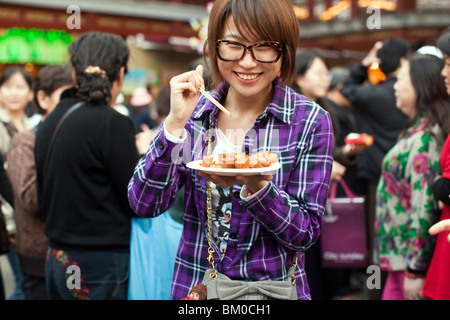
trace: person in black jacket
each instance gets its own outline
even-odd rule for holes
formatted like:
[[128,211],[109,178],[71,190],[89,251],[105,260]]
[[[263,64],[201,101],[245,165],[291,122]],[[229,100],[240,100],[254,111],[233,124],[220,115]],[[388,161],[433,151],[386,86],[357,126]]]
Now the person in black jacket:
[[[396,77],[401,65],[401,61],[406,58],[410,50],[410,44],[403,39],[391,38],[381,42],[377,42],[365,58],[357,65],[351,67],[350,75],[343,84],[341,92],[350,102],[354,110],[356,119],[362,133],[366,133],[372,135],[374,139],[373,145],[359,154],[357,162],[357,173],[358,177],[367,181],[367,203],[368,207],[367,217],[369,257],[372,257],[374,237],[375,197],[376,189],[381,172],[381,164],[385,155],[394,145],[408,118],[396,107],[395,95],[393,87],[396,81]],[[385,81],[375,86],[368,81],[368,68],[374,63],[378,63],[381,70],[386,77]],[[371,290],[379,296],[373,296],[373,299],[380,299],[378,290]]]
[[[50,247],[47,254],[46,271],[46,283],[49,299],[127,299],[129,264],[129,254],[132,211],[127,199],[127,186],[139,157],[136,146],[134,128],[131,119],[117,112],[112,106],[121,90],[129,56],[129,49],[122,38],[113,34],[98,32],[89,32],[81,35],[69,48],[75,83],[75,88],[66,90],[62,93],[60,102],[39,128],[36,135],[35,154],[38,190],[38,203],[45,220],[45,232],[49,239]],[[47,169],[44,173],[44,164],[50,140],[58,123],[68,109],[81,101],[83,105],[71,113],[62,124],[52,147]]]

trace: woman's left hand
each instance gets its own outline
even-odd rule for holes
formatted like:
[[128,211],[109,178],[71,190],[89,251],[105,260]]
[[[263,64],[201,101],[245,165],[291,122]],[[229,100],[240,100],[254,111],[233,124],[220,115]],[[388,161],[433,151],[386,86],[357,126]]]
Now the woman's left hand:
[[246,185],[249,190],[254,193],[255,193],[264,188],[268,182],[272,180],[273,179],[273,175],[268,174],[270,175],[264,175],[244,176],[240,175],[236,176],[237,181],[242,185]]
[[215,184],[219,185],[223,188],[227,188],[232,186],[237,183],[242,185],[246,185],[251,192],[255,193],[265,187],[266,184],[273,179],[273,175],[261,175],[245,176],[241,175],[231,176],[221,176],[213,174],[208,174],[204,172],[200,171],[199,175],[205,178]]

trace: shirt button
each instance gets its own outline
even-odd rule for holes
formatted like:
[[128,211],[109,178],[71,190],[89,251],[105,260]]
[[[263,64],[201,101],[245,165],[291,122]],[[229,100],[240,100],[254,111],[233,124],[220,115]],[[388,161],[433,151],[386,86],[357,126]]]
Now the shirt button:
[[237,235],[234,233],[232,233],[228,236],[232,239],[237,239]]

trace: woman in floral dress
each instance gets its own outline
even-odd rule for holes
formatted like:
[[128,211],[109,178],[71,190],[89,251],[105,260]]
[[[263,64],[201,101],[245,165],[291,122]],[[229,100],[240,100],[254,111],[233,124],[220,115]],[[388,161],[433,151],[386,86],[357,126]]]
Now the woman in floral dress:
[[443,65],[443,61],[433,56],[416,54],[403,62],[395,87],[397,106],[409,119],[396,144],[386,155],[382,164],[382,174],[377,190],[376,216],[375,227],[376,232],[375,249],[381,270],[389,272],[383,294],[383,300],[421,299],[424,277],[429,266],[434,247],[434,238],[427,233],[430,226],[438,220],[440,212],[432,191],[432,182],[440,172],[439,162],[442,145],[449,132],[450,120],[448,97],[440,75]]

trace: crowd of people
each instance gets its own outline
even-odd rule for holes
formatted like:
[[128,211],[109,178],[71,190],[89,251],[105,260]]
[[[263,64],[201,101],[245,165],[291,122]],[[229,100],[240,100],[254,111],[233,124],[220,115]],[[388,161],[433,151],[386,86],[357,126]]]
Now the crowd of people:
[[[360,270],[353,268],[329,268],[322,265],[320,237],[331,183],[343,180],[356,194],[367,198],[365,219],[369,258],[368,265],[378,265],[382,272],[382,288],[369,290],[369,300],[450,300],[450,279],[446,271],[450,262],[450,165],[450,28],[439,37],[433,51],[413,50],[407,40],[394,38],[375,43],[365,58],[354,66],[331,66],[318,51],[299,49],[300,29],[290,1],[246,1],[216,0],[211,10],[204,59],[174,78],[154,98],[146,87],[135,88],[128,107],[118,105],[130,54],[126,42],[117,35],[100,32],[84,33],[69,46],[70,67],[44,66],[33,80],[22,67],[6,67],[0,78],[0,178],[1,210],[6,218],[12,244],[7,256],[15,278],[14,292],[6,298],[1,285],[0,298],[35,300],[131,300],[232,299],[292,299],[319,300],[346,299],[356,284]],[[250,156],[260,152],[276,153],[280,169],[262,174],[224,176],[217,170],[208,173],[185,166],[189,162],[228,153]],[[345,142],[349,133],[366,133],[374,138],[370,147]],[[377,84],[370,80],[369,69],[377,64],[385,77]],[[69,266],[78,267],[80,280],[69,286],[67,279]],[[232,114],[231,118],[199,90],[205,89]],[[32,117],[26,110],[32,104],[36,109]],[[242,286],[250,288],[264,286],[262,290],[241,290]],[[346,196],[340,186],[337,195]]]

